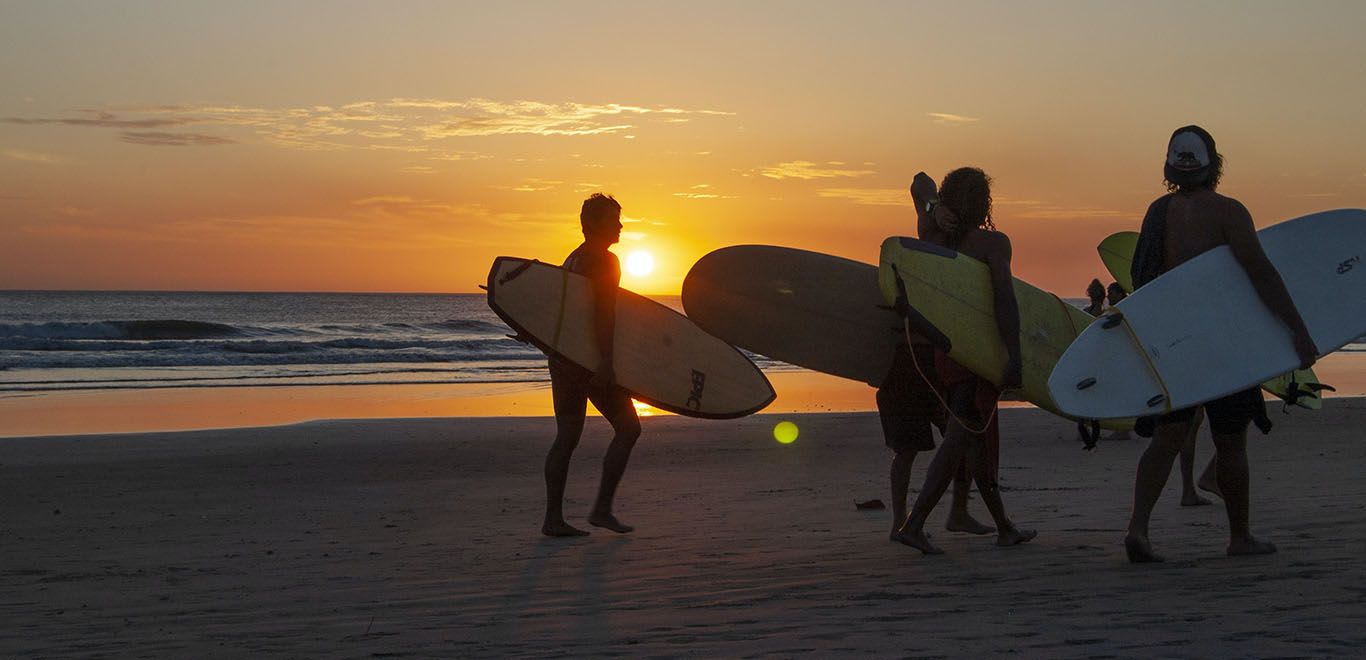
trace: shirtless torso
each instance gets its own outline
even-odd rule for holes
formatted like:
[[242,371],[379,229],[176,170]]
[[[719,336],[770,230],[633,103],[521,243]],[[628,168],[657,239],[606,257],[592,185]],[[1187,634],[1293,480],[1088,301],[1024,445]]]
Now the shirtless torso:
[[1244,205],[1237,200],[1207,189],[1200,189],[1193,192],[1170,195],[1164,240],[1165,270],[1169,270],[1216,247],[1228,245],[1234,257],[1246,272],[1259,295],[1270,310],[1286,324],[1292,334],[1304,369],[1312,365],[1317,351],[1309,339],[1307,330],[1279,274],[1265,254],[1258,239],[1251,215]]

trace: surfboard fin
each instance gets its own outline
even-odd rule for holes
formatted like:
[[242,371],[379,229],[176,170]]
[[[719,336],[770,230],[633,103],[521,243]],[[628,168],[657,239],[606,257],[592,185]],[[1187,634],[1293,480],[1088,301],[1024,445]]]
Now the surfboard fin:
[[1336,388],[1330,385],[1322,383],[1300,383],[1291,379],[1286,394],[1283,398],[1283,413],[1288,414],[1291,406],[1298,405],[1301,399],[1322,399],[1321,392],[1326,391],[1336,392]]

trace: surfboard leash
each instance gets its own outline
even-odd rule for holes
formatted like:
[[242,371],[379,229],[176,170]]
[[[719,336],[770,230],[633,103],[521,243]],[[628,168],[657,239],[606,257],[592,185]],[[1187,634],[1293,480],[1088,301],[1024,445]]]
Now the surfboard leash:
[[985,434],[987,430],[995,419],[999,406],[1002,391],[998,390],[996,404],[979,430],[969,425],[953,411],[934,384],[925,374],[919,363],[915,353],[909,319],[902,318],[907,343],[912,362],[918,374],[930,389],[949,417],[956,421],[971,433],[979,435]]

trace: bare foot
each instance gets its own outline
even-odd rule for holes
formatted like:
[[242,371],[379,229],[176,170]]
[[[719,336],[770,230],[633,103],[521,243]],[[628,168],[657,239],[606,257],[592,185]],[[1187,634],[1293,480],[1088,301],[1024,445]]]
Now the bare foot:
[[1222,499],[1223,495],[1216,481],[1214,480],[1206,480],[1202,479],[1197,482],[1197,487]]
[[996,531],[994,527],[986,525],[976,520],[970,514],[964,513],[960,515],[951,514],[946,522],[945,528],[949,531],[961,532],[978,535],[984,535],[992,533]]
[[996,541],[996,545],[1004,547],[1026,543],[1037,536],[1037,532],[1033,530],[1022,530],[1011,525],[1000,532]]
[[912,532],[904,530],[898,530],[891,535],[892,540],[896,541],[903,544],[921,551],[924,555],[938,555],[943,554],[943,551],[930,543],[929,538],[923,531]]
[[1231,541],[1227,549],[1227,556],[1261,555],[1277,553],[1277,548],[1273,543],[1257,539],[1250,536],[1245,538]]
[[1185,507],[1211,505],[1212,501],[1202,497],[1197,493],[1191,492],[1183,495],[1181,502],[1181,506]]
[[1152,550],[1151,545],[1148,539],[1131,535],[1126,537],[1124,543],[1127,556],[1131,563],[1154,563],[1163,562],[1164,558],[1156,554]]
[[590,535],[590,532],[576,528],[562,521],[547,521],[543,524],[542,533],[547,536],[554,537],[577,537]]
[[588,521],[591,525],[604,528],[619,533],[628,533],[633,531],[634,527],[625,524],[619,521],[615,516],[610,513],[593,513],[588,517]]

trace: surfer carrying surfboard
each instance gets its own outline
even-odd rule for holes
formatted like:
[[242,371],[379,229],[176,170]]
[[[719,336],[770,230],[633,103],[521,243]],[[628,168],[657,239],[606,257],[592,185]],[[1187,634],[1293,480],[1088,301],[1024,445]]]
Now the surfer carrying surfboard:
[[[982,499],[997,525],[997,545],[1008,546],[1026,542],[1036,536],[1034,531],[1018,529],[1005,513],[996,479],[999,445],[996,411],[1000,390],[936,350],[935,367],[942,385],[949,414],[948,426],[941,445],[927,469],[926,480],[907,520],[895,534],[897,540],[926,554],[942,554],[923,531],[926,519],[948,488],[961,461],[966,460]],[[1023,379],[1019,331],[1019,313],[1010,269],[1011,249],[1009,238],[991,223],[990,178],[979,168],[959,168],[946,175],[938,191],[928,174],[918,172],[910,189],[918,212],[918,231],[920,238],[958,251],[985,263],[990,271],[997,326],[1009,354],[1001,389],[1019,388]]]
[[[1265,306],[1289,328],[1302,369],[1313,364],[1318,351],[1281,277],[1261,247],[1250,213],[1240,201],[1215,193],[1222,174],[1223,157],[1217,152],[1212,136],[1200,126],[1179,127],[1170,137],[1164,174],[1169,192],[1151,204],[1143,221],[1131,270],[1135,290],[1163,273],[1214,248],[1227,245]],[[1274,544],[1254,538],[1249,529],[1249,474],[1246,450],[1247,424],[1265,413],[1264,402],[1257,386],[1197,406],[1168,413],[1155,418],[1153,439],[1138,463],[1133,510],[1125,542],[1126,554],[1132,563],[1163,561],[1152,549],[1148,533],[1151,512],[1171,472],[1172,464],[1196,419],[1196,409],[1203,407],[1215,443],[1217,484],[1225,500],[1230,529],[1229,555],[1256,555],[1276,552]]]
[[621,208],[614,198],[596,193],[583,202],[580,218],[585,241],[564,260],[563,269],[589,277],[593,288],[592,324],[602,362],[594,373],[554,353],[548,357],[557,434],[546,459],[544,471],[547,493],[547,503],[542,532],[549,537],[585,536],[590,533],[569,525],[563,517],[563,498],[570,460],[584,429],[587,402],[591,401],[612,426],[614,435],[604,458],[600,488],[588,520],[590,524],[620,533],[630,532],[634,528],[619,521],[612,512],[613,498],[642,427],[629,394],[615,383],[613,361],[616,297],[621,271],[618,258],[607,249],[620,240]]

